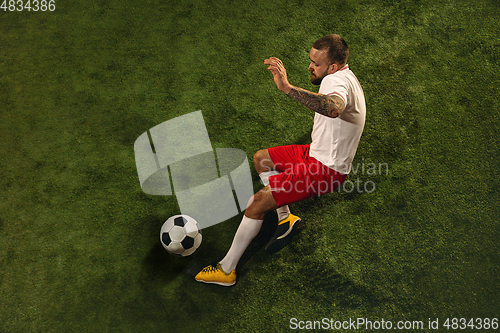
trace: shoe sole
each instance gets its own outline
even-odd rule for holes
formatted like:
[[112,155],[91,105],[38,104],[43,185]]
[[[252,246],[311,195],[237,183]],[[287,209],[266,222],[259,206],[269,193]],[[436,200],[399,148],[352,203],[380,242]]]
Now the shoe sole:
[[236,281],[228,283],[217,282],[213,281],[209,281],[199,280],[195,279],[195,281],[200,282],[207,284],[214,284],[228,287],[236,284]]
[[271,239],[271,240],[266,246],[265,251],[270,254],[276,253],[282,249],[291,242],[293,236],[302,230],[304,226],[304,223],[301,219],[297,219],[294,223],[284,234],[280,236],[275,239]]

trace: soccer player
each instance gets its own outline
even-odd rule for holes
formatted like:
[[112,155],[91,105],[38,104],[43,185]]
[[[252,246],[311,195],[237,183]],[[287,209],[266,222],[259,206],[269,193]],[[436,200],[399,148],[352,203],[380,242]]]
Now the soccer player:
[[347,62],[349,52],[348,45],[340,35],[330,34],[319,39],[314,43],[310,51],[310,64],[308,68],[312,84],[320,86],[318,94],[292,85],[288,81],[285,67],[280,59],[273,57],[266,59],[264,63],[272,74],[277,88],[305,106],[315,112],[311,145],[289,145],[260,150],[254,156],[254,165],[265,187],[255,194],[247,207],[241,222],[236,232],[231,246],[225,257],[216,265],[208,266],[195,275],[195,281],[231,286],[236,283],[236,266],[247,247],[260,230],[265,214],[276,208],[279,222],[276,231],[265,248],[267,252],[274,253],[286,246],[303,224],[300,218],[290,213],[288,205],[309,198],[331,192],[343,183],[350,171],[352,162],[364,127],[366,110],[363,90],[355,75],[349,68]]

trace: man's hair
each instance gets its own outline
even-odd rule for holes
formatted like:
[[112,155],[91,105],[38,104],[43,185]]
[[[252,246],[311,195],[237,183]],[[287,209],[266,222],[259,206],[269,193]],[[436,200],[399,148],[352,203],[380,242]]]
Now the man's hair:
[[313,48],[319,50],[328,50],[327,55],[330,65],[335,63],[339,65],[346,65],[349,54],[349,49],[347,44],[343,38],[339,35],[335,34],[329,34],[319,39],[313,44]]

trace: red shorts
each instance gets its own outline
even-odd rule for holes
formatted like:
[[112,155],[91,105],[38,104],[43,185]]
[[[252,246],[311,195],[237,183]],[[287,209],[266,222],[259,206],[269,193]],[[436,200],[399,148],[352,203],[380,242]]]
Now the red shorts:
[[274,199],[279,207],[310,198],[331,192],[340,186],[345,180],[347,175],[339,173],[328,167],[309,155],[310,145],[286,145],[267,149],[277,171],[281,173],[269,177],[270,185]]

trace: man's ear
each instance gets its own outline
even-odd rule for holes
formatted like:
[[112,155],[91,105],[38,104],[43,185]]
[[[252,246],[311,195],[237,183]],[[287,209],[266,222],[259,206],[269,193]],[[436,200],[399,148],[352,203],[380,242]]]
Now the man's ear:
[[328,69],[327,73],[330,74],[334,74],[339,68],[337,64],[334,63],[332,64],[328,67]]

